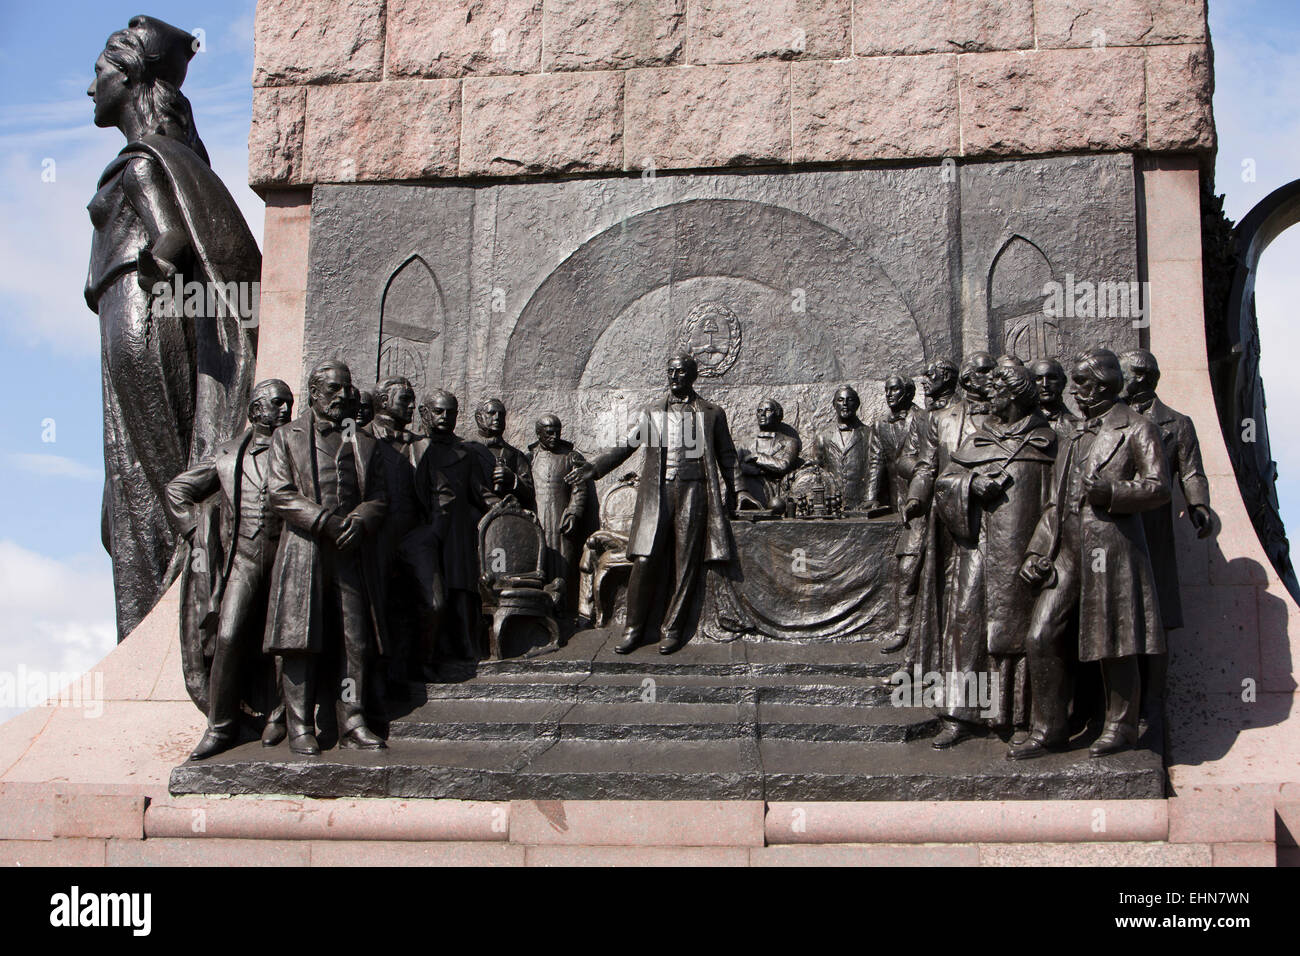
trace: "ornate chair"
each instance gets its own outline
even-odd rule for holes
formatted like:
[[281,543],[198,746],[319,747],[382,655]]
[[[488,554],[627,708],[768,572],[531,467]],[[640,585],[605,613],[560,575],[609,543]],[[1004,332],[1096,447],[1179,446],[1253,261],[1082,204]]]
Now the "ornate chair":
[[605,494],[600,506],[601,528],[587,538],[580,561],[579,615],[588,618],[595,627],[606,627],[611,618],[618,584],[626,584],[632,564],[626,554],[631,524],[635,509],[638,477],[634,471],[621,477]]
[[545,535],[534,514],[524,509],[511,495],[495,505],[479,522],[480,588],[484,614],[490,618],[490,660],[501,659],[501,636],[507,621],[514,617],[527,617],[540,620],[549,634],[553,645],[559,645],[559,630],[555,615],[556,604],[562,594],[563,579],[545,580]]

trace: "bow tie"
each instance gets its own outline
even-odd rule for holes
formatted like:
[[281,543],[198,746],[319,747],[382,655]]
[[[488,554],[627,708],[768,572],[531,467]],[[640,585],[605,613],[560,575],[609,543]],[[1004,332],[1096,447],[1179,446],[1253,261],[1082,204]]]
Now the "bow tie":
[[504,446],[503,438],[499,437],[488,437],[483,440],[482,444],[490,448],[500,448]]
[[839,423],[838,425],[838,429],[843,432],[848,432],[854,430],[855,426],[851,424]]
[[971,414],[990,414],[991,405],[986,402],[968,402]]
[[327,420],[317,420],[315,427],[317,431],[320,435],[329,435],[334,433],[343,431],[343,425],[333,423]]

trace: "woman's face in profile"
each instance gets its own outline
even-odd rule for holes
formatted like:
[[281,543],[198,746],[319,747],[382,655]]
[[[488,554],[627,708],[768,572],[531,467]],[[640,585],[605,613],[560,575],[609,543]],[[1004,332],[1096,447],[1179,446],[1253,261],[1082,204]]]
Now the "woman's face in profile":
[[94,121],[96,126],[104,128],[115,126],[127,101],[129,81],[126,75],[101,54],[95,65],[95,77],[86,92],[94,100]]

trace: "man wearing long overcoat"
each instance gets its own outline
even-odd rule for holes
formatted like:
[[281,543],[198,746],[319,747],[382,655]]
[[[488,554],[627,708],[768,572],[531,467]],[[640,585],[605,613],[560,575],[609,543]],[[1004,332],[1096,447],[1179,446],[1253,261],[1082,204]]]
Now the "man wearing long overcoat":
[[1078,661],[1100,661],[1106,701],[1105,727],[1090,749],[1093,757],[1113,753],[1137,744],[1140,697],[1139,655],[1164,654],[1166,647],[1159,602],[1141,514],[1167,505],[1170,494],[1168,470],[1157,427],[1119,400],[1124,381],[1118,358],[1109,350],[1095,349],[1078,356],[1072,374],[1075,398],[1085,417],[1057,456],[1051,500],[1036,528],[1020,572],[1027,582],[1041,589],[1035,604],[1026,641],[1032,688],[1033,731],[1028,739],[1008,751],[1013,760],[1033,757],[1067,746],[1068,668],[1074,649],[1068,645],[1070,614],[1078,611]]
[[664,614],[659,652],[666,655],[679,649],[686,637],[684,630],[698,586],[704,575],[704,562],[732,562],[736,549],[728,520],[740,478],[737,456],[723,408],[698,396],[693,387],[699,370],[696,361],[689,353],[679,353],[668,362],[668,393],[648,404],[620,447],[608,450],[569,473],[573,481],[600,477],[612,471],[644,445],[645,452],[626,554],[634,561],[627,591],[626,628],[616,652],[628,654],[641,644],[659,571],[670,566],[670,597]]
[[1024,643],[1036,592],[1018,575],[1027,545],[1049,498],[1057,444],[1057,434],[1037,408],[1037,395],[1030,373],[1020,366],[999,366],[992,375],[991,413],[952,455],[949,465],[937,480],[933,507],[954,538],[976,542],[974,547],[960,549],[951,606],[945,624],[943,675],[958,675],[964,686],[944,689],[969,693],[978,674],[997,675],[991,713],[980,713],[969,698],[946,709],[944,717],[973,725],[982,717],[995,727],[1028,727],[1028,682]]
[[[199,760],[228,749],[237,743],[241,688],[260,663],[268,674],[271,664],[260,655],[272,571],[281,535],[281,521],[268,502],[269,448],[275,430],[289,421],[294,399],[287,384],[275,378],[255,384],[249,404],[250,429],[216,447],[210,459],[176,476],[166,487],[165,503],[173,522],[191,544],[192,554],[204,554],[211,581],[205,611],[216,611],[216,634],[208,687],[208,728],[191,756]],[[278,700],[278,686],[267,703],[268,717],[262,740],[270,746],[284,737],[284,711]],[[211,540],[211,522],[204,520],[203,507],[211,502],[219,507],[218,540]]]
[[[941,671],[944,659],[953,656],[943,648],[944,623],[949,605],[948,596],[954,586],[958,548],[975,546],[973,541],[956,541],[931,506],[936,479],[948,467],[953,453],[977,429],[988,413],[988,391],[995,362],[989,352],[971,354],[963,364],[960,379],[965,395],[941,408],[930,411],[924,434],[915,438],[906,455],[916,462],[903,514],[909,520],[926,515],[925,550],[914,606],[911,636],[908,642],[908,663],[920,666],[923,672]],[[959,724],[949,722],[934,743],[940,748],[953,745],[961,737]]]
[[385,743],[367,725],[365,708],[371,653],[383,647],[383,619],[372,602],[376,550],[361,545],[379,532],[387,507],[383,458],[374,439],[346,417],[352,400],[350,371],[344,362],[328,361],[314,369],[308,383],[310,410],[276,432],[270,447],[270,503],[285,524],[273,573],[264,650],[282,656],[282,681],[290,749],[301,754],[319,753],[314,724],[318,662],[323,654],[337,655],[340,664],[337,702],[340,746],[358,749],[382,749]]

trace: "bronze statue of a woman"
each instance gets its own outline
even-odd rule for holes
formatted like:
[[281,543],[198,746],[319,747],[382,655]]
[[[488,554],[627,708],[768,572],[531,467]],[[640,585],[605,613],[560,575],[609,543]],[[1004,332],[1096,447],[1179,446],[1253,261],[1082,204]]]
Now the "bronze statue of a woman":
[[151,17],[138,16],[110,36],[95,65],[95,77],[87,92],[93,98],[95,125],[120,129],[128,143],[104,171],[89,209],[94,231],[85,297],[100,318],[106,478],[101,534],[113,561],[119,639],[125,637],[153,607],[179,569],[174,535],[162,502],[166,483],[237,431],[247,410],[256,349],[255,313],[240,304],[254,301],[261,260],[257,246],[232,196],[211,169],[187,99],[179,90],[196,47],[191,34]]

